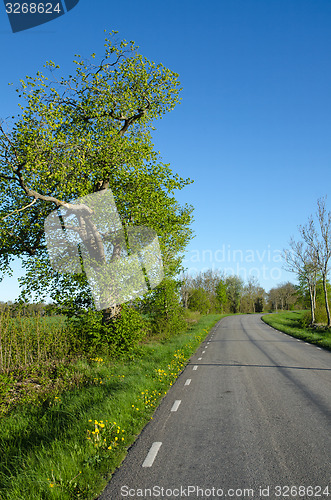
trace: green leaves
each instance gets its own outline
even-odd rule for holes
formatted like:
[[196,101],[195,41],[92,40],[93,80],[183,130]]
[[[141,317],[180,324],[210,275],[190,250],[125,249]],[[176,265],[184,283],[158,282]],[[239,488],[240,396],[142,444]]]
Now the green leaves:
[[[92,53],[92,63],[77,55],[74,62],[76,69],[68,77],[58,76],[59,66],[51,60],[44,65],[51,73],[50,80],[39,71],[36,76],[22,79],[19,94],[22,98],[22,114],[10,131],[0,128],[0,241],[2,245],[0,253],[0,270],[6,270],[11,256],[21,257],[29,270],[27,279],[22,281],[27,291],[53,289],[60,301],[61,292],[66,297],[65,287],[71,287],[50,268],[42,228],[46,216],[61,204],[106,187],[112,189],[123,225],[146,225],[156,230],[160,238],[166,274],[173,275],[177,273],[180,260],[179,255],[191,237],[190,225],[192,208],[179,206],[173,193],[192,182],[173,173],[168,165],[163,164],[159,155],[154,150],[151,138],[154,121],[173,109],[179,101],[180,84],[176,73],[160,64],[150,61],[137,52],[137,45],[125,40],[113,43],[117,32],[112,32],[106,37],[104,57],[99,64],[95,64],[96,54]],[[79,289],[82,285],[76,276],[75,281]],[[27,207],[34,199],[38,201],[32,206]],[[4,220],[5,215],[15,212]]]

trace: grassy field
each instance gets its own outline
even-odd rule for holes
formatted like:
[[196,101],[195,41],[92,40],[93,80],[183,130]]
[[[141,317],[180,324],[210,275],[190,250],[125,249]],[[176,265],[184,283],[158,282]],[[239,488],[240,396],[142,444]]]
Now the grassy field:
[[185,333],[164,341],[149,341],[142,345],[135,359],[118,361],[100,358],[78,360],[71,368],[71,376],[80,380],[80,386],[43,398],[39,404],[22,404],[1,418],[0,435],[0,496],[1,500],[78,499],[94,499],[104,487],[115,469],[122,461],[128,448],[152,416],[157,406],[210,329],[222,316],[217,314],[203,317]]
[[319,327],[314,328],[301,326],[303,317],[306,313],[306,311],[288,311],[286,312],[280,312],[266,315],[262,317],[263,321],[273,327],[292,336],[331,350],[331,330]]

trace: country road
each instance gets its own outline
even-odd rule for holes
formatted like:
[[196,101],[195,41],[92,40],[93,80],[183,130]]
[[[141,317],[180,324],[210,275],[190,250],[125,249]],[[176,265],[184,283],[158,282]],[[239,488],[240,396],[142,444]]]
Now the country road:
[[286,499],[331,499],[331,353],[277,331],[263,323],[260,315],[241,315],[224,318],[214,327],[162,402],[154,416],[129,452],[127,457],[99,499],[106,500],[163,498],[168,499],[182,498],[199,499],[215,498]]

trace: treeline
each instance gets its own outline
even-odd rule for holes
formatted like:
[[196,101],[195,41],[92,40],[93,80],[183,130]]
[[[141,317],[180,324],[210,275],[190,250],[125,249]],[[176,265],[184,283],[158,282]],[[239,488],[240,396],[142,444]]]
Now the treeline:
[[290,283],[283,283],[272,289],[267,293],[255,277],[250,277],[246,283],[239,276],[226,276],[220,271],[207,270],[209,271],[199,273],[195,278],[185,273],[181,279],[181,302],[184,308],[205,314],[213,312],[226,313],[255,313],[262,312],[266,310],[288,310],[298,306],[300,299],[296,287]]
[[289,282],[285,282],[273,288],[268,292],[267,297],[267,309],[271,311],[286,310],[291,310],[295,308],[306,308],[306,301],[304,296],[303,298],[300,288],[296,286]]
[[[132,309],[139,313],[142,319],[149,319],[149,332],[161,334],[177,326],[184,327],[181,321],[189,310],[202,314],[219,313],[254,313],[268,311],[288,310],[299,307],[307,307],[308,301],[307,291],[302,285],[296,286],[289,282],[282,283],[266,292],[255,277],[250,277],[247,283],[237,275],[225,276],[221,271],[209,270],[193,276],[184,273],[179,280],[165,280],[154,292],[152,296],[132,302],[121,308],[121,312],[117,318],[128,313]],[[71,316],[70,312],[64,307],[51,303],[41,302],[37,303],[7,302],[0,301],[0,311],[9,313],[9,317],[55,316],[61,314]],[[91,316],[82,308],[80,313],[76,310],[75,318],[81,316],[85,318]],[[322,292],[321,282],[317,289],[318,298]]]
[[5,302],[0,300],[0,313],[8,313],[10,317],[14,318],[20,316],[28,317],[39,316],[53,316],[59,314],[58,308],[53,304],[49,304],[41,302],[37,303],[26,303],[9,301]]

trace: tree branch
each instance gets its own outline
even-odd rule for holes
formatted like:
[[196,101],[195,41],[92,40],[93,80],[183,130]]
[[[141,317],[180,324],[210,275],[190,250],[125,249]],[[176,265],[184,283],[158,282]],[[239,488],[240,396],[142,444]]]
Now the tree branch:
[[11,215],[15,213],[17,213],[24,210],[28,208],[34,204],[36,203],[37,199],[34,199],[33,201],[24,207],[19,209],[17,209],[9,213],[9,214],[2,218],[2,220],[4,220],[10,216]]

